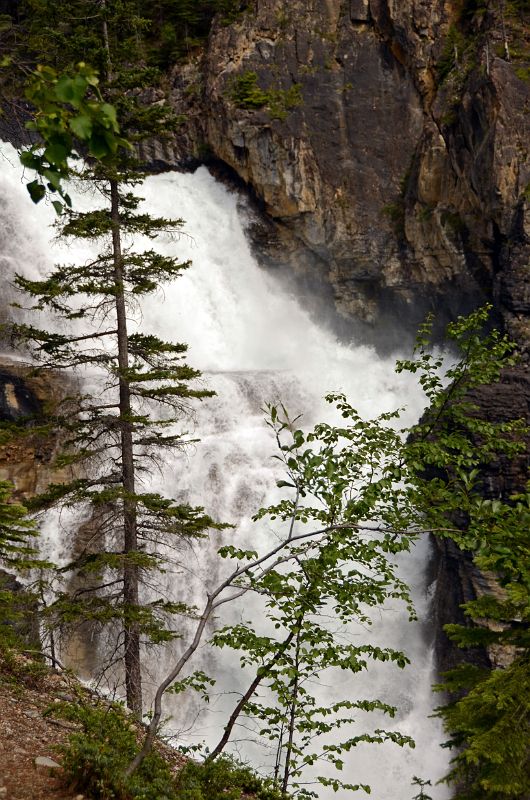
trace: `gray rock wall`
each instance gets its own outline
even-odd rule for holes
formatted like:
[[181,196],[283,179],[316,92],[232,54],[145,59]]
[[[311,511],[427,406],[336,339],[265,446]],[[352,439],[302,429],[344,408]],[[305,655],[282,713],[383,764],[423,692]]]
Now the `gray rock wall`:
[[[266,250],[271,263],[288,263],[300,273],[324,273],[332,288],[336,305],[343,314],[375,324],[390,315],[413,328],[430,307],[447,317],[493,298],[514,337],[527,338],[527,299],[525,267],[529,256],[526,191],[530,178],[528,156],[530,84],[521,78],[521,20],[511,18],[503,23],[518,61],[506,61],[498,12],[463,14],[457,0],[291,0],[258,0],[230,26],[216,25],[203,55],[173,71],[171,95],[174,108],[186,117],[169,156],[183,166],[214,158],[229,166],[259,200],[276,227]],[[260,90],[284,93],[296,87],[302,101],[279,118],[272,107],[244,108],[233,99],[238,78],[255,72]],[[459,30],[453,66],[442,79],[441,65],[447,61],[455,28]]]

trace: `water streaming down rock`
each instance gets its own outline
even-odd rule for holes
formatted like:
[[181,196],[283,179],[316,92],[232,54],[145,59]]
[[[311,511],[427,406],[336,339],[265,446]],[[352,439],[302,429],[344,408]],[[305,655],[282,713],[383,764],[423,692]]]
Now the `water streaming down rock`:
[[[264,402],[283,402],[292,413],[303,413],[303,424],[307,426],[331,413],[322,398],[327,391],[344,391],[363,414],[370,415],[408,403],[407,422],[419,415],[420,401],[412,384],[394,374],[391,361],[380,359],[370,348],[337,343],[333,335],[313,321],[292,296],[286,295],[276,277],[261,270],[251,256],[244,234],[244,211],[238,210],[238,197],[219,184],[203,168],[193,175],[168,174],[149,178],[142,190],[151,213],[185,218],[188,235],[160,242],[160,248],[193,260],[192,269],[144,305],[139,325],[169,339],[190,343],[189,362],[203,371],[205,383],[216,390],[218,397],[202,403],[197,411],[194,431],[201,439],[192,452],[175,454],[163,471],[151,475],[151,486],[169,495],[203,505],[213,515],[238,527],[233,535],[244,541],[271,534],[266,525],[251,525],[250,518],[259,507],[275,497],[278,468],[271,458],[275,446],[261,413]],[[355,630],[351,634],[387,646],[405,649],[413,663],[403,672],[382,663],[348,681],[352,698],[376,697],[399,706],[397,720],[383,723],[415,737],[417,750],[402,750],[394,745],[362,745],[345,756],[344,780],[371,783],[374,797],[380,800],[408,800],[413,793],[409,785],[413,774],[438,780],[446,766],[438,723],[428,719],[433,703],[430,687],[433,677],[429,645],[428,600],[425,573],[428,546],[423,541],[402,564],[402,575],[413,587],[421,622],[410,625],[403,609],[379,612],[373,631]],[[13,228],[5,249],[10,249],[6,267],[41,274],[55,260],[87,257],[86,246],[49,246],[42,225],[54,219],[50,208],[34,208],[28,199],[17,168],[4,161],[1,172],[4,212]],[[173,729],[188,730],[191,717],[196,717],[194,729],[182,737],[215,744],[234,700],[234,694],[244,686],[237,657],[210,651],[205,645],[200,654],[201,663],[218,680],[209,710],[169,697],[166,708],[173,716]],[[186,570],[168,575],[167,586],[180,599],[183,586],[199,605],[208,582],[215,579],[218,566],[214,547],[187,552]],[[157,682],[171,661],[170,651],[147,664],[146,686]],[[65,547],[54,520],[48,523],[49,549],[59,559]],[[237,748],[257,766],[267,763],[267,756],[243,741]],[[331,701],[333,690],[324,674],[320,691],[323,702]],[[231,609],[232,618],[253,616],[247,600],[246,607]],[[369,716],[359,722],[363,730],[376,727],[382,722]],[[445,789],[435,789],[436,800],[449,796]],[[90,204],[90,199],[85,196],[75,198],[76,204]],[[322,789],[319,797],[337,796]]]

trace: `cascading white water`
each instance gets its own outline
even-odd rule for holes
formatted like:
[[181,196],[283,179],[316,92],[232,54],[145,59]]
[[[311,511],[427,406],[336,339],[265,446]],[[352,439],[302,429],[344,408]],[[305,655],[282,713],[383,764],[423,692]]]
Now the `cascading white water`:
[[[393,363],[366,347],[338,343],[332,334],[313,321],[292,296],[286,295],[276,277],[259,268],[249,251],[237,199],[202,168],[192,175],[167,174],[149,178],[142,189],[150,213],[185,218],[187,236],[159,242],[159,248],[193,262],[191,269],[144,304],[140,326],[166,339],[189,342],[189,364],[202,370],[205,384],[217,392],[217,397],[199,404],[195,430],[201,440],[189,454],[176,454],[161,474],[152,475],[152,486],[168,495],[204,506],[212,516],[239,526],[236,535],[244,540],[269,535],[265,527],[250,524],[252,513],[275,498],[278,469],[273,460],[274,442],[263,421],[263,403],[282,401],[292,414],[303,413],[302,424],[307,427],[331,414],[322,397],[328,391],[343,391],[362,414],[369,416],[407,404],[405,423],[415,420],[423,408],[416,386],[393,372]],[[434,702],[429,688],[433,679],[428,626],[428,594],[424,579],[429,546],[423,541],[402,562],[402,575],[413,588],[420,621],[411,625],[402,609],[383,610],[366,638],[377,644],[406,650],[413,664],[404,671],[380,663],[350,680],[351,698],[376,697],[399,706],[397,719],[383,724],[416,738],[416,750],[401,749],[394,745],[362,745],[345,756],[344,781],[371,783],[373,796],[379,800],[410,800],[412,775],[438,780],[446,769],[446,758],[438,746],[442,736],[438,722],[428,719]],[[86,245],[63,246],[51,243],[45,225],[54,221],[51,207],[33,207],[20,176],[16,155],[10,146],[1,146],[10,159],[0,162],[1,200],[6,235],[2,256],[5,275],[18,271],[42,275],[54,261],[87,257]],[[220,696],[209,712],[199,709],[195,728],[187,737],[215,744],[235,698],[221,695],[243,688],[238,659],[204,648],[201,652],[202,662],[218,681]],[[217,568],[210,551],[196,550],[185,575],[171,576],[178,586],[184,583],[198,595]],[[147,683],[161,677],[170,661],[170,653],[148,665]],[[175,730],[189,726],[175,697],[166,707],[173,713]],[[58,540],[57,529],[51,525],[50,547],[58,558],[65,544]],[[251,754],[254,765],[259,766],[257,750],[240,745],[241,755]],[[323,701],[334,693],[323,675],[321,694]],[[431,791],[437,800],[450,796],[443,786]],[[368,718],[360,721],[362,731],[379,725]],[[77,205],[91,203],[87,196],[74,199]],[[335,796],[331,791],[320,789],[320,798]]]

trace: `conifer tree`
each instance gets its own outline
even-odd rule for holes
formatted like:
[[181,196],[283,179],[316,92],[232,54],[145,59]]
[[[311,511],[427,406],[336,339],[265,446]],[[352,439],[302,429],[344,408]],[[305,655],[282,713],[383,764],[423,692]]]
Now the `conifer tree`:
[[47,569],[52,564],[39,558],[36,540],[38,533],[35,523],[29,516],[26,508],[13,497],[14,486],[8,481],[0,481],[0,645],[19,645],[21,634],[27,645],[27,639],[38,640],[38,626],[36,615],[36,597],[30,589],[23,592],[13,591],[17,584],[12,574],[27,574],[30,569]]
[[34,522],[28,517],[26,508],[12,498],[13,486],[9,481],[0,481],[0,564],[16,570],[33,568],[36,563],[37,548],[32,544],[32,540],[38,535]]
[[[47,312],[74,326],[52,330],[21,324],[14,327],[14,337],[30,345],[35,357],[44,368],[92,368],[107,376],[100,398],[82,396],[71,399],[53,421],[63,441],[57,466],[71,465],[77,476],[71,483],[53,485],[32,503],[34,509],[60,504],[86,510],[96,528],[100,549],[88,548],[68,567],[91,577],[75,597],[58,597],[50,611],[69,621],[89,619],[100,625],[111,623],[119,626],[117,651],[123,656],[127,704],[138,715],[142,710],[141,667],[141,641],[164,642],[176,635],[160,618],[186,609],[183,604],[167,602],[161,598],[141,599],[140,584],[146,573],[160,569],[165,557],[156,551],[167,537],[199,537],[214,523],[202,510],[179,504],[144,489],[144,477],[152,460],[166,448],[181,447],[182,441],[174,426],[186,414],[189,402],[212,394],[192,384],[200,375],[183,361],[186,346],[163,341],[150,333],[131,332],[129,321],[142,297],[157,290],[159,284],[176,278],[188,265],[150,249],[139,253],[130,248],[130,238],[138,234],[153,240],[159,232],[179,232],[183,221],[153,217],[139,208],[141,200],[133,191],[143,176],[135,151],[140,141],[162,134],[172,119],[165,106],[144,107],[138,100],[139,92],[151,83],[152,73],[131,61],[123,67],[119,30],[130,3],[102,3],[99,58],[104,72],[100,82],[87,67],[58,75],[51,66],[39,69],[28,95],[37,112],[34,126],[47,144],[44,150],[37,145],[23,156],[23,164],[38,171],[31,190],[33,200],[39,201],[47,189],[63,198],[66,205],[57,225],[60,236],[99,243],[99,254],[82,264],[60,265],[42,280],[32,281],[18,274],[16,285],[34,300],[33,309]],[[77,179],[92,186],[103,204],[87,212],[72,211],[63,180],[73,173],[67,156],[76,150],[86,155],[85,163],[76,172]],[[125,136],[119,135],[116,110]],[[120,40],[116,53],[111,47]]]

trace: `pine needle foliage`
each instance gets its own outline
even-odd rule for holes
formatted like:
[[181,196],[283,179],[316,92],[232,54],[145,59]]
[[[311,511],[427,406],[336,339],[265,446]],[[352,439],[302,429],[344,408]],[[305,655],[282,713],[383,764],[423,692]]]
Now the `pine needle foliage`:
[[[149,479],[164,451],[185,446],[181,422],[190,416],[192,403],[213,394],[198,384],[200,373],[185,362],[186,345],[163,341],[149,331],[135,330],[130,320],[138,317],[142,300],[165,282],[174,280],[190,265],[151,249],[134,250],[133,237],[179,236],[183,220],[154,217],[141,207],[141,198],[134,192],[143,175],[137,147],[144,140],[164,135],[172,120],[166,104],[148,105],[142,99],[154,75],[138,58],[143,24],[133,3],[108,1],[95,9],[98,24],[86,31],[85,47],[101,74],[83,64],[59,74],[52,66],[41,67],[34,75],[28,93],[36,111],[34,126],[46,146],[35,145],[22,156],[25,165],[37,171],[31,198],[37,203],[47,190],[63,199],[56,202],[58,235],[67,241],[75,239],[97,246],[98,252],[81,263],[58,265],[39,281],[17,274],[16,284],[30,302],[30,310],[58,319],[44,328],[25,323],[13,326],[13,339],[30,349],[42,369],[88,370],[99,375],[101,396],[80,395],[68,397],[51,422],[61,443],[55,466],[70,468],[74,477],[69,482],[53,484],[32,502],[32,509],[73,508],[94,528],[91,543],[65,568],[80,585],[75,594],[61,593],[48,609],[52,625],[85,621],[114,630],[117,641],[114,660],[123,658],[127,703],[138,715],[142,710],[141,651],[143,644],[164,642],[179,635],[171,617],[188,612],[183,604],[172,604],[139,588],[166,568],[168,548],[178,549],[205,535],[210,527],[220,527],[200,508],[194,508],[149,491]],[[83,212],[74,210],[63,186],[66,178],[73,177],[93,190],[96,207]],[[55,44],[48,55],[59,63],[71,58],[72,41],[62,54]],[[79,3],[64,9],[66,20],[94,5]],[[34,35],[54,38],[48,25]],[[75,42],[76,56],[82,44]]]
[[28,516],[27,509],[12,498],[13,486],[9,481],[0,481],[0,563],[13,569],[24,570],[33,568],[37,562],[36,555],[38,551],[32,542],[38,534],[35,524]]
[[446,745],[456,750],[448,780],[457,786],[456,797],[460,800],[489,800],[527,797],[530,786],[530,756],[528,744],[530,740],[530,663],[528,646],[508,667],[488,671],[467,665],[449,673],[442,688],[467,693],[438,711],[452,737]]
[[123,776],[124,768],[136,749],[136,732],[124,710],[114,703],[111,707],[93,706],[86,703],[59,703],[49,710],[49,715],[75,724],[80,730],[70,736],[69,740],[61,749],[65,781],[71,789],[85,793],[100,800],[177,800],[175,781],[168,763],[155,751],[151,753],[135,776],[127,781]]
[[27,644],[30,639],[33,645],[38,637],[37,607],[36,598],[30,591],[12,591],[15,584],[14,574],[25,574],[34,569],[46,569],[53,565],[39,557],[36,542],[38,532],[35,522],[29,517],[27,509],[13,498],[14,487],[9,481],[0,481],[0,648]]
[[[126,0],[106,0],[96,3],[86,0],[21,0],[0,16],[0,42],[3,54],[9,54],[8,59],[20,68],[21,75],[17,82],[17,89],[21,86],[22,75],[34,69],[37,63],[48,66],[61,73],[81,61],[89,63],[96,72],[103,74],[107,64],[107,50],[100,34],[103,24],[107,23],[109,45],[118,63],[132,62],[131,53],[138,70],[150,69],[150,85],[156,85],[161,71],[193,56],[206,41],[213,24],[228,24],[237,20],[252,7],[252,0],[147,0],[140,5]],[[135,88],[137,84],[134,68],[120,80],[129,88]],[[14,87],[7,86],[7,80],[5,88],[9,95]]]

